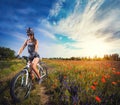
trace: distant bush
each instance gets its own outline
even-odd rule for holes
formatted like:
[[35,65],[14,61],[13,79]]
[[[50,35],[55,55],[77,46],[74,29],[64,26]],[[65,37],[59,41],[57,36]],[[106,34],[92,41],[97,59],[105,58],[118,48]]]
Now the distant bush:
[[107,60],[112,60],[116,61],[120,60],[119,54],[115,53],[116,54],[104,55],[104,59]]
[[91,58],[89,55],[89,57],[85,56],[87,57],[74,57],[66,58],[58,57],[56,58],[57,57],[49,58],[49,59],[53,60],[51,59],[58,60],[76,60],[89,61],[98,61],[105,60],[116,61],[120,61],[120,57],[119,54],[115,53],[116,54],[105,54],[104,57],[93,56],[95,57]]
[[15,51],[10,49],[11,48],[0,47],[0,60],[12,59],[15,58]]

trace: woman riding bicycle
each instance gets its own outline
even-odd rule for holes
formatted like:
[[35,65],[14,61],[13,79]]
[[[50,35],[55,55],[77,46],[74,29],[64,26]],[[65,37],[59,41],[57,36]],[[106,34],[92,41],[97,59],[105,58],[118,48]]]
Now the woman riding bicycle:
[[34,77],[34,75],[32,71],[33,69],[36,74],[39,80],[39,82],[41,82],[40,77],[40,76],[39,72],[37,68],[37,64],[39,61],[40,55],[39,57],[38,50],[38,40],[36,39],[35,38],[33,30],[30,28],[29,27],[26,31],[28,38],[24,43],[22,47],[20,49],[18,53],[18,56],[20,56],[20,55],[26,46],[28,47],[29,59],[31,63],[31,67],[30,65],[31,69],[31,74],[30,72],[33,81]]

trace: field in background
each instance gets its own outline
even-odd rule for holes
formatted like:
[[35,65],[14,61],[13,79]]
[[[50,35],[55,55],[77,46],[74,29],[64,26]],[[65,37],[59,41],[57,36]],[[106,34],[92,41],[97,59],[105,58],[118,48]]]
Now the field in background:
[[52,60],[54,61],[50,61],[52,67],[54,67],[54,71],[51,72],[53,73],[49,75],[49,79],[47,80],[46,85],[51,96],[50,101],[55,105],[119,105],[120,101],[120,62],[118,61],[86,61],[62,60]]
[[[120,61],[85,61],[65,60],[44,60],[44,62],[46,62],[48,66],[49,74],[48,79],[44,81],[41,85],[36,85],[36,89],[31,91],[31,93],[28,99],[27,99],[22,103],[17,104],[19,105],[41,105],[40,102],[44,103],[43,105],[119,105],[120,101],[119,102],[120,96],[120,90],[119,92],[120,84]],[[11,78],[18,72],[23,68],[24,64],[20,61],[12,61],[8,62],[8,63],[4,61],[5,62],[0,62],[0,105],[13,105],[12,100],[10,97],[9,92],[9,86]],[[45,101],[45,99],[41,93],[42,91],[46,92],[42,92],[48,96],[49,96],[49,102],[42,102]],[[41,91],[41,87],[45,87],[46,89]]]

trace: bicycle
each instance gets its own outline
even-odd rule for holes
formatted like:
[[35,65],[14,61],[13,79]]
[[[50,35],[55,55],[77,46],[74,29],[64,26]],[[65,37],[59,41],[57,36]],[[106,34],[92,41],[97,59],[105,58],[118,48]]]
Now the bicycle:
[[[13,77],[11,81],[10,88],[10,94],[14,102],[20,102],[27,98],[29,96],[32,86],[32,79],[30,75],[30,65],[29,58],[26,56],[21,57],[26,60],[26,66],[22,69],[24,70],[22,70]],[[46,64],[43,62],[39,62],[37,65],[39,72],[41,76],[40,79],[42,79],[42,80],[46,78],[47,78],[48,74],[48,72]],[[38,78],[36,74],[35,76],[37,78]],[[32,71],[34,72],[33,69]]]

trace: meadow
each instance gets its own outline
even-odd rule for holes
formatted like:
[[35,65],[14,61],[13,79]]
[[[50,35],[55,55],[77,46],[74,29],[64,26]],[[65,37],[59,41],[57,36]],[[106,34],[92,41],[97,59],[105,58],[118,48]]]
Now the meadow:
[[46,86],[48,89],[50,95],[51,95],[50,99],[53,104],[54,105],[120,105],[120,62],[116,61],[74,61],[52,60],[54,61],[50,61],[52,66],[53,68],[54,66],[54,70],[49,76],[49,78],[46,82]]
[[[90,61],[60,60],[51,60],[46,59],[42,60],[48,65],[48,70],[49,74],[47,79],[40,85],[35,85],[38,87],[34,90],[32,90],[30,96],[22,103],[18,103],[18,105],[69,105],[120,105],[120,61]],[[0,78],[0,86],[1,84],[0,90],[1,94],[0,99],[0,105],[13,105],[12,100],[10,97],[9,92],[9,84],[11,79],[16,73],[20,71],[20,69],[25,65],[20,61],[12,61],[8,63],[4,62],[1,63]],[[49,101],[42,102],[45,95],[49,97]],[[41,94],[41,89],[43,87],[47,88],[44,91],[44,93],[46,95]],[[7,66],[2,66],[5,65],[8,64]]]

